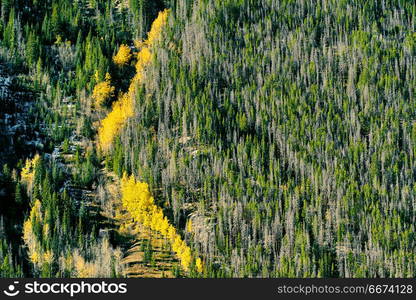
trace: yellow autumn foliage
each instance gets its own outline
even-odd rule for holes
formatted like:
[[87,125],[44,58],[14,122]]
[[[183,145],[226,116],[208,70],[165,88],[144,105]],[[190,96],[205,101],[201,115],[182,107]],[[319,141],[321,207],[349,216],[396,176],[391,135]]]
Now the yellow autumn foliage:
[[[130,83],[129,89],[127,94],[125,94],[116,101],[112,111],[108,114],[106,118],[102,120],[98,132],[99,145],[103,151],[108,151],[110,148],[114,139],[119,132],[130,117],[133,116],[134,106],[134,100],[136,92],[136,87],[142,83],[144,73],[147,67],[151,62],[153,58],[152,48],[155,41],[161,37],[163,27],[167,22],[169,10],[165,10],[160,13],[153,23],[148,34],[148,39],[143,42],[136,41],[135,44],[141,48],[138,54],[137,54],[136,73]],[[116,56],[122,51],[127,53],[127,49],[122,50],[122,45],[114,59],[115,63],[122,61],[126,54],[120,54],[120,58]],[[125,98],[127,97],[131,98],[128,100]],[[118,105],[122,100],[124,102]]]
[[38,267],[42,265],[44,257],[41,250],[41,246],[35,235],[33,231],[32,224],[34,221],[40,222],[44,219],[41,210],[41,203],[39,200],[35,200],[33,205],[28,219],[24,222],[23,227],[23,239],[26,246],[28,250],[28,256],[31,261],[34,265]]
[[33,186],[33,182],[35,174],[35,168],[39,161],[40,161],[40,157],[37,153],[32,160],[28,159],[26,160],[25,165],[22,169],[21,174],[21,182],[25,184],[26,185],[27,193],[30,194],[32,190]]
[[198,257],[195,262],[195,265],[198,272],[201,273],[203,272],[203,267],[202,260]]
[[161,36],[161,34],[164,26],[166,25],[169,13],[169,12],[168,8],[163,11],[159,12],[158,16],[152,24],[151,29],[148,34],[148,38],[146,42],[149,45],[153,45],[157,39],[158,40]]
[[112,111],[108,114],[106,118],[102,120],[100,128],[98,129],[98,133],[100,145],[103,150],[108,150],[109,146],[110,147],[115,136],[119,133],[127,119],[133,116],[134,110],[133,99],[127,94],[121,94],[118,100],[113,103]]
[[111,86],[111,78],[109,74],[107,73],[104,81],[97,83],[93,90],[93,92],[92,96],[95,102],[95,106],[96,108],[100,107],[103,103],[109,99],[114,96],[115,87]]
[[186,231],[189,233],[191,233],[193,229],[192,223],[192,219],[189,219],[189,220],[186,226]]
[[143,73],[146,66],[151,62],[152,58],[152,54],[149,48],[147,47],[145,47],[137,54],[137,58],[138,60],[136,64],[136,73],[141,74]]
[[136,39],[136,40],[133,41],[134,45],[137,49],[141,49],[145,44],[144,41]]
[[48,250],[43,253],[43,261],[48,264],[51,264],[52,263],[54,259],[54,255],[52,251],[50,250]]
[[76,275],[79,278],[90,278],[94,277],[95,274],[94,265],[93,263],[86,262],[82,256],[77,253],[75,253],[73,258]]
[[132,57],[131,50],[127,45],[123,44],[119,47],[119,49],[117,53],[113,58],[113,62],[117,65],[121,67],[127,65]]
[[[162,209],[155,204],[154,199],[149,190],[148,184],[138,181],[132,176],[128,177],[125,173],[121,181],[122,202],[124,207],[130,212],[134,220],[153,230],[158,232],[172,243],[172,249],[180,260],[182,268],[186,271],[189,271],[193,258],[190,248],[176,231],[173,225],[169,223],[168,219],[163,213]],[[202,272],[202,262],[200,258],[196,258],[195,265],[199,273]]]

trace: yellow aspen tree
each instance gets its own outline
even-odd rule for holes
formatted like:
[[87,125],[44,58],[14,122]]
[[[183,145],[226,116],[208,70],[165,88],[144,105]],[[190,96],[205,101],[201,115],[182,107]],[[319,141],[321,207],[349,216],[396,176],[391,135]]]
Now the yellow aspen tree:
[[34,159],[27,159],[25,165],[22,169],[20,176],[21,181],[26,188],[26,192],[28,196],[32,197],[33,186],[35,177],[36,167],[39,162],[40,162],[40,158],[39,154],[37,154],[32,158]]
[[114,96],[115,87],[111,86],[111,76],[107,73],[104,81],[97,83],[93,90],[93,92],[92,96],[95,102],[95,107],[98,108],[109,99]]
[[154,21],[152,24],[151,29],[148,34],[148,38],[146,42],[149,45],[153,45],[157,39],[158,40],[161,36],[162,30],[165,25],[166,25],[168,17],[170,11],[167,9],[159,13],[158,16]]
[[31,181],[33,176],[32,171],[32,164],[31,160],[27,159],[25,163],[25,165],[22,169],[21,174],[21,181],[25,183],[27,183]]
[[50,250],[48,250],[43,253],[43,261],[48,264],[51,264],[53,262],[54,256],[53,252]]
[[163,220],[160,226],[160,231],[163,236],[168,237],[169,237],[169,222],[166,216],[163,219]]
[[27,185],[31,185],[33,182],[35,170],[36,165],[37,165],[40,160],[40,158],[39,154],[36,154],[33,158],[32,160],[28,159],[27,159],[25,163],[25,167],[22,168],[21,175],[21,181]]
[[188,222],[187,221],[186,230],[189,234],[190,233],[192,232],[192,221],[190,218]]
[[134,40],[133,42],[135,47],[138,49],[141,49],[145,44],[145,42],[141,40]]
[[26,160],[25,166],[26,167],[22,168],[21,175],[21,181],[26,187],[26,191],[28,195],[30,195],[32,191],[33,187],[34,173],[32,170],[32,163],[30,160]]
[[73,258],[76,275],[79,278],[89,278],[94,277],[95,272],[94,271],[94,265],[91,263],[85,262],[84,258],[80,255],[77,253],[75,253]]
[[152,53],[148,47],[144,47],[138,54],[137,56],[138,60],[136,64],[136,72],[140,74],[143,72],[145,67],[151,62],[153,56]]
[[187,246],[185,246],[181,254],[180,261],[181,259],[181,264],[184,269],[184,270],[189,271],[189,268],[192,260],[191,249]]
[[35,200],[33,205],[28,219],[24,222],[23,227],[23,239],[26,246],[28,250],[28,256],[32,263],[36,266],[41,266],[43,259],[43,255],[41,252],[41,248],[40,244],[33,231],[32,224],[35,222],[42,222],[43,218],[41,210],[41,203],[39,200]]
[[102,150],[107,151],[111,146],[112,142],[114,138],[120,131],[122,127],[126,120],[134,115],[134,110],[133,101],[131,97],[127,94],[121,94],[118,100],[113,103],[112,111],[108,114],[106,118],[102,120],[101,125],[98,131],[98,137],[100,146]]
[[168,231],[168,235],[167,235],[170,240],[173,241],[175,238],[176,232],[175,228],[171,225],[169,225]]
[[198,257],[195,261],[195,265],[196,269],[199,273],[202,273],[203,271],[203,264],[201,258]]
[[117,53],[113,58],[113,62],[120,67],[122,67],[128,64],[129,63],[132,56],[130,47],[124,44],[122,44],[119,48],[119,49]]

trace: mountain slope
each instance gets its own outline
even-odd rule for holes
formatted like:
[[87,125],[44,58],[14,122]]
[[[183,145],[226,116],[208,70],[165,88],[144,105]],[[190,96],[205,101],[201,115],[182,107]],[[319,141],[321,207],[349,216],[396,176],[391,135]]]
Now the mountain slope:
[[394,1],[371,3],[363,1],[217,1],[179,2],[144,80],[143,91],[136,98],[135,114],[115,144],[112,157],[112,167],[118,170],[127,169],[152,185],[176,224],[182,228],[192,220],[192,233],[187,235],[209,266],[208,276],[248,276],[413,277],[415,273],[415,216],[414,109],[415,67],[415,5],[410,1]]
[[[273,0],[187,0],[151,1],[58,0],[38,1],[9,0],[0,2],[0,58],[26,75],[16,88],[27,92],[33,105],[26,115],[41,138],[42,145],[23,142],[22,160],[10,156],[0,178],[0,191],[5,191],[0,213],[0,256],[6,263],[0,270],[2,276],[84,277],[89,276],[290,277],[416,277],[416,165],[415,161],[416,7],[415,1]],[[16,247],[8,247],[11,236],[4,233],[1,219],[11,215],[15,206],[20,205],[23,219],[12,223],[17,235],[23,234],[24,242],[17,239]],[[109,174],[115,174],[124,185],[114,187]],[[30,264],[23,268],[14,262],[15,257]],[[159,245],[144,242],[151,236]],[[117,218],[114,212],[116,205],[120,214]],[[135,248],[134,239],[142,246]],[[127,262],[127,272],[121,267]]]

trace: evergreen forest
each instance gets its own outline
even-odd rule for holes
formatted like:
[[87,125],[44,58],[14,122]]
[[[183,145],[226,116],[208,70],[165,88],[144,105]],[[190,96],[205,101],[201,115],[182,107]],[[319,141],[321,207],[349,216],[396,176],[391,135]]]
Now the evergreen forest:
[[244,277],[339,277],[343,278],[416,277],[416,2],[410,0],[0,0],[0,277],[12,278],[21,277],[153,277],[239,278]]

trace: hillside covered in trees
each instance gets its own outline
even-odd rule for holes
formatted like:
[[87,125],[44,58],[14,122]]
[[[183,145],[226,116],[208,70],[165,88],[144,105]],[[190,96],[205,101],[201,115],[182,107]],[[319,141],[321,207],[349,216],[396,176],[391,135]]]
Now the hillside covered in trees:
[[416,66],[416,3],[405,0],[366,1],[362,0],[164,0],[0,0],[0,141],[7,146],[0,150],[0,277],[7,277],[347,277],[416,277]]

